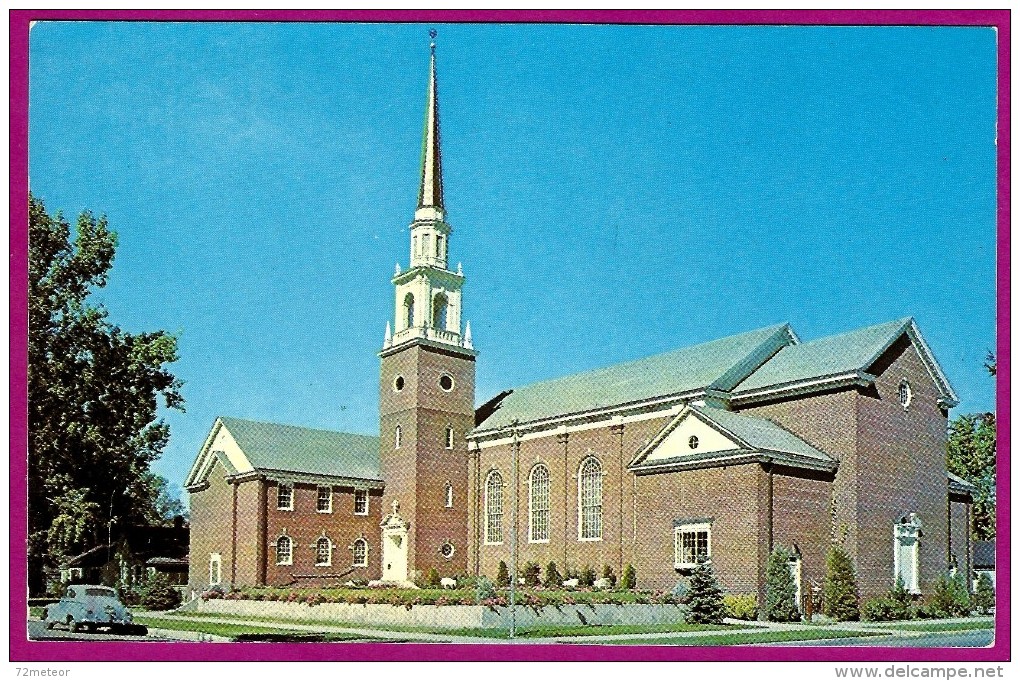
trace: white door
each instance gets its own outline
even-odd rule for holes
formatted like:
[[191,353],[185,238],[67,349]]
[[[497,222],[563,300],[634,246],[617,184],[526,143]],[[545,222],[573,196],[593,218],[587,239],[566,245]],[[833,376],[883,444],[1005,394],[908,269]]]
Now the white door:
[[382,580],[388,582],[407,582],[407,566],[408,540],[406,527],[383,528],[382,547]]

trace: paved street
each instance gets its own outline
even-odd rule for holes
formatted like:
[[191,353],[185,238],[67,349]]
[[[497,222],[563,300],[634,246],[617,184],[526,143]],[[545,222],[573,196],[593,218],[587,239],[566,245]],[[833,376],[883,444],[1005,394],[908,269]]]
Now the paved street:
[[107,630],[96,633],[72,632],[62,627],[46,630],[44,622],[37,620],[28,620],[28,637],[33,640],[81,640],[104,641],[132,641],[155,640],[166,640],[163,638],[150,635],[142,636],[111,633]]
[[931,633],[917,633],[918,635],[909,635],[836,639],[767,644],[761,645],[778,646],[800,646],[857,647],[861,646],[880,647],[948,648],[953,647],[985,647],[992,643],[994,633],[990,630],[971,630],[967,631]]

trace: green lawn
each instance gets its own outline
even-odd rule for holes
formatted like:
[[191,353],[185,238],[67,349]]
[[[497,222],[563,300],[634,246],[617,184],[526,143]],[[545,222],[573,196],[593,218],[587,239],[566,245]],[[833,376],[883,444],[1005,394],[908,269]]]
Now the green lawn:
[[956,622],[928,622],[914,620],[910,621],[905,621],[888,623],[884,623],[877,625],[882,627],[908,631],[920,631],[941,632],[962,631],[994,628],[994,621],[990,620],[980,620]]
[[666,637],[618,640],[602,642],[607,645],[657,645],[704,646],[747,645],[765,643],[817,640],[824,639],[861,638],[871,636],[887,636],[888,634],[877,632],[864,632],[814,629],[806,629],[802,631],[777,631],[733,633],[692,637]]
[[[256,623],[251,625],[241,625],[210,622],[198,622],[182,620],[168,620],[138,616],[133,619],[137,624],[143,624],[148,627],[179,631],[198,632],[231,638],[244,634],[275,634],[299,637],[306,636],[316,632],[289,630],[284,628],[260,626]],[[327,641],[373,640],[357,634],[330,633],[325,635]]]
[[29,617],[33,619],[41,619],[44,607],[40,606],[29,606]]

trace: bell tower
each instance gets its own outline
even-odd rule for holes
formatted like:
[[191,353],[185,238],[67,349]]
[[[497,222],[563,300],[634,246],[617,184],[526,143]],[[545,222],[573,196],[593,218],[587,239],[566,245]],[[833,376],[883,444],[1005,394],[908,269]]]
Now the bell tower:
[[468,499],[468,456],[466,436],[474,426],[475,356],[469,323],[462,324],[462,290],[465,279],[459,263],[455,272],[448,267],[452,228],[446,221],[443,189],[434,30],[430,32],[432,40],[417,206],[410,227],[410,260],[406,271],[397,265],[392,279],[395,295],[393,325],[387,322],[381,358],[380,393],[380,453],[387,505],[392,504],[394,511],[384,521],[381,556],[384,578],[390,581],[410,581],[435,568],[442,577],[466,572]]

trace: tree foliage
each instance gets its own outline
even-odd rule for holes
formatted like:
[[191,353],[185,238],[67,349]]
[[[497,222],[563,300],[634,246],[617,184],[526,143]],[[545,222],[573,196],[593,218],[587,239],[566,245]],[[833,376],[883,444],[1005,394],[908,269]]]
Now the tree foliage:
[[839,545],[833,545],[828,554],[826,564],[826,573],[823,585],[823,611],[825,615],[834,619],[844,621],[853,621],[859,619],[859,596],[857,587],[855,570],[849,556]]
[[790,569],[790,554],[784,549],[778,548],[770,555],[766,566],[764,606],[763,612],[767,621],[786,622],[799,621],[800,616],[796,599],[796,584]]
[[987,614],[995,607],[995,590],[992,581],[987,572],[981,572],[978,576],[976,591],[973,599],[974,605],[980,614]]
[[949,471],[974,484],[977,488],[973,506],[973,519],[972,534],[974,539],[990,539],[995,537],[996,473],[996,419],[993,413],[965,414],[954,418],[950,424],[947,452],[947,467]]
[[29,365],[28,369],[29,451],[29,524],[30,554],[58,558],[104,540],[114,528],[144,522],[155,514],[162,487],[148,469],[167,444],[170,428],[157,417],[160,399],[165,407],[183,410],[182,384],[165,366],[177,360],[177,338],[162,331],[132,334],[112,324],[104,307],[89,300],[93,291],[106,285],[118,241],[103,217],[97,218],[87,211],[80,215],[73,230],[60,213],[50,217],[42,201],[30,196],[29,253]]
[[725,615],[723,592],[716,578],[710,561],[701,559],[691,574],[687,601],[689,609],[687,617],[687,622],[702,624],[721,624]]

